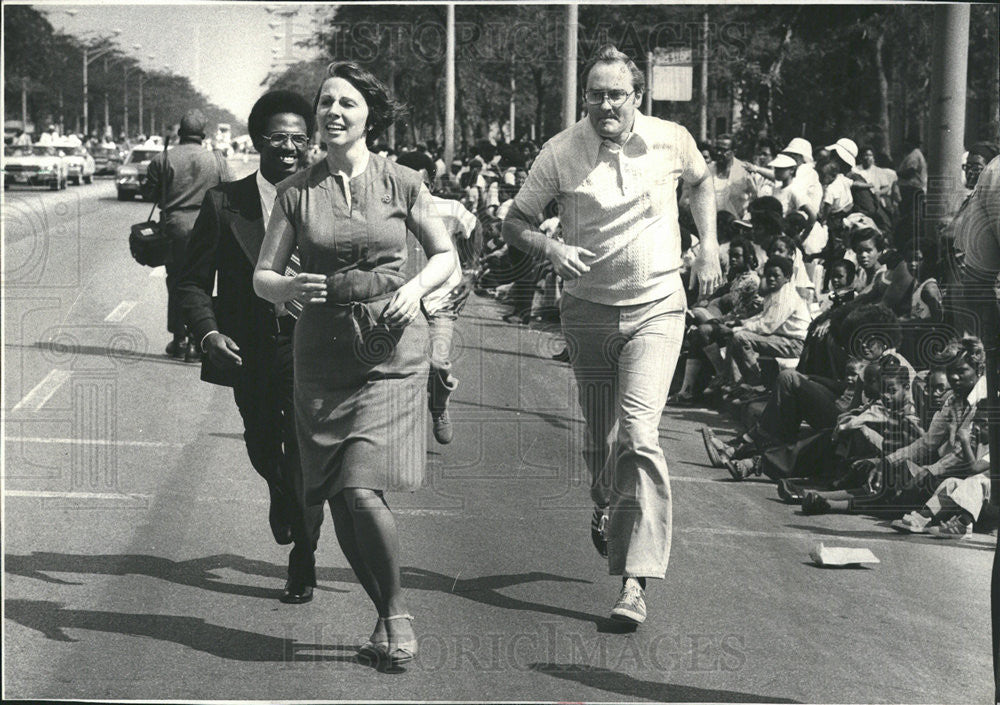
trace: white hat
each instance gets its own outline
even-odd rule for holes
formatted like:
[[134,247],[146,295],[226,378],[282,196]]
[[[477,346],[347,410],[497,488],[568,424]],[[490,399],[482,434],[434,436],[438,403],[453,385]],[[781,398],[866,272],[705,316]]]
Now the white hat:
[[773,168],[791,168],[797,166],[797,162],[791,157],[785,154],[781,153],[771,160],[768,165]]
[[835,153],[846,163],[853,168],[856,164],[856,160],[858,152],[858,148],[856,144],[853,140],[846,138],[839,138],[835,144],[827,146],[826,149]]
[[803,138],[793,138],[783,152],[800,155],[807,163],[811,163],[813,160],[811,143]]
[[858,229],[873,229],[881,233],[881,230],[869,216],[860,212],[856,212],[850,214],[843,219],[842,224],[845,229],[849,232]]

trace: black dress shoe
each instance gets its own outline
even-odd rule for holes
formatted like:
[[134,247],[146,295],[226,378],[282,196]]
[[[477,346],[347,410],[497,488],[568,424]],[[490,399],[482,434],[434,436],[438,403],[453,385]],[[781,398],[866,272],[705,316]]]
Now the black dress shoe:
[[269,522],[275,541],[280,545],[287,545],[293,542],[291,526],[287,519],[287,513],[283,496],[279,492],[272,491],[270,495]]
[[561,351],[551,356],[551,359],[560,362],[566,363],[570,362],[570,356],[567,348],[565,348]]
[[291,581],[287,581],[281,597],[279,598],[280,602],[287,604],[301,604],[309,602],[313,599],[313,587],[308,585]]

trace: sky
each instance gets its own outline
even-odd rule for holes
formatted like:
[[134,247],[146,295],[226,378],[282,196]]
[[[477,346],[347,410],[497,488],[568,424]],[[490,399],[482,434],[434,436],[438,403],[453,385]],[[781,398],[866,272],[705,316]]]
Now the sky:
[[[160,71],[169,65],[171,72],[189,77],[194,86],[216,104],[231,111],[244,122],[255,100],[264,92],[261,83],[269,73],[276,47],[280,58],[289,62],[311,58],[310,51],[288,44],[286,28],[290,18],[275,14],[300,9],[291,26],[297,41],[312,33],[319,13],[328,13],[332,6],[313,7],[280,3],[267,4],[253,2],[237,3],[224,2],[178,3],[134,1],[129,3],[57,2],[35,2],[32,7],[44,13],[55,29],[84,38],[108,37],[115,29],[122,32],[113,40],[126,53],[139,58],[144,68]],[[91,64],[91,71],[100,70],[100,60]]]

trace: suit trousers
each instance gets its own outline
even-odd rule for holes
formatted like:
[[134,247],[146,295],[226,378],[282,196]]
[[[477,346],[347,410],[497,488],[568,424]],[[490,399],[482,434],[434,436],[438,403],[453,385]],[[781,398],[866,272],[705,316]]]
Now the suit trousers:
[[306,507],[293,409],[293,363],[291,334],[281,333],[256,350],[254,356],[259,358],[245,369],[234,386],[234,397],[244,422],[244,439],[252,467],[267,481],[273,501],[279,502],[292,530],[293,546],[288,559],[288,579],[315,587],[315,553],[323,519],[323,505]]
[[[683,288],[662,299],[640,305],[616,306],[597,304],[564,294],[561,301],[561,322],[578,387],[579,400],[586,426],[584,454],[591,476],[591,497],[596,504],[608,504],[609,573],[613,575],[664,578],[671,546],[672,501],[667,464],[659,442],[659,424],[683,340],[686,302]],[[613,441],[609,439],[614,426],[618,428]]]

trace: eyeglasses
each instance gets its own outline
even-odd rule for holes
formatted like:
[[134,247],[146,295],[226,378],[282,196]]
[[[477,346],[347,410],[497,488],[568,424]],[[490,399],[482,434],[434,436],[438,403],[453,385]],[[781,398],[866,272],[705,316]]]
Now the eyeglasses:
[[585,91],[584,95],[586,102],[590,105],[602,105],[607,100],[612,107],[618,107],[622,105],[628,97],[632,95],[635,91],[627,91],[620,89],[615,89],[607,91],[589,90]]
[[269,135],[262,135],[269,143],[273,147],[277,148],[282,147],[289,138],[295,146],[300,147],[307,145],[309,142],[309,136],[303,133],[275,132]]

